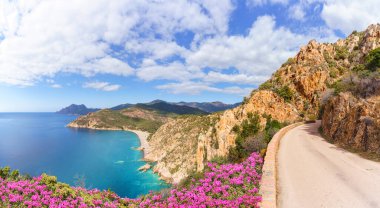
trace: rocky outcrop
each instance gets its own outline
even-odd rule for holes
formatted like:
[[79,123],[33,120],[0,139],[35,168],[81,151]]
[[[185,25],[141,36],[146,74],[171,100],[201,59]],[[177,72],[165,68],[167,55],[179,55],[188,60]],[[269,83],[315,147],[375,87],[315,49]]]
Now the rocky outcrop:
[[[366,31],[353,33],[348,37],[335,43],[319,43],[313,40],[303,47],[295,57],[291,58],[276,71],[269,80],[261,85],[258,90],[254,90],[248,98],[238,107],[208,116],[174,120],[163,125],[154,133],[149,142],[153,148],[148,157],[157,163],[154,170],[164,176],[178,182],[192,171],[202,171],[206,163],[215,157],[228,155],[230,148],[235,146],[236,134],[232,129],[243,122],[249,113],[254,113],[270,115],[278,121],[291,123],[300,120],[314,119],[318,116],[323,100],[330,87],[349,73],[355,67],[363,62],[363,57],[373,49],[379,47],[380,35],[380,25],[371,25]],[[211,118],[208,125],[200,125],[202,118]],[[260,123],[262,127],[266,124],[265,116],[260,116]],[[369,129],[369,125],[365,124],[365,128]]]
[[142,172],[146,172],[147,170],[151,169],[151,165],[150,164],[146,164],[144,165],[137,169]]
[[327,139],[342,146],[361,151],[380,154],[380,96],[373,96],[366,99],[358,98],[349,93],[342,93],[337,96],[330,99],[325,106],[322,121],[322,130]]
[[217,117],[216,115],[210,115],[206,116],[189,116],[168,122],[158,129],[156,133],[149,138],[150,151],[145,155],[145,159],[149,161],[155,161],[157,163],[153,169],[154,172],[158,172],[161,177],[168,180],[170,182],[178,183],[183,178],[187,176],[189,172],[195,171],[195,166],[197,159],[197,147],[200,140],[207,135],[210,128],[215,124]]

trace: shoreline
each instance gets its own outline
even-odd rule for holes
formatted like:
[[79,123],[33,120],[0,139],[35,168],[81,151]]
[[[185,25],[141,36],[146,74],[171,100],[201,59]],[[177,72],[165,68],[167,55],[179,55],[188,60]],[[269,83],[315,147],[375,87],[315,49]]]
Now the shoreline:
[[151,133],[145,131],[137,130],[126,129],[112,128],[100,128],[88,127],[84,127],[76,125],[74,125],[71,123],[65,126],[70,128],[89,129],[97,130],[116,131],[128,131],[133,133],[136,134],[140,142],[140,146],[134,149],[144,152],[143,153],[142,161],[143,160],[145,160],[146,153],[150,151],[150,147],[148,142],[147,139]]
[[[66,127],[77,129],[91,129],[96,130],[115,131],[128,131],[133,133],[136,134],[140,142],[140,146],[137,148],[133,148],[138,151],[142,151],[143,155],[141,159],[141,160],[146,162],[146,164],[148,164],[154,161],[147,160],[145,157],[148,152],[150,152],[150,147],[148,142],[147,139],[151,133],[139,130],[124,129],[114,128],[100,128],[88,127],[84,127],[76,125],[68,124]],[[172,184],[172,179],[162,176],[158,170],[156,170],[152,167],[151,167],[154,173],[158,175],[160,180],[164,181],[168,184]]]
[[148,152],[150,151],[150,147],[148,142],[147,139],[151,133],[139,130],[134,130],[126,129],[123,131],[129,131],[135,133],[139,139],[140,143],[140,146],[136,149],[143,152],[143,157],[142,159],[144,160],[147,153]]

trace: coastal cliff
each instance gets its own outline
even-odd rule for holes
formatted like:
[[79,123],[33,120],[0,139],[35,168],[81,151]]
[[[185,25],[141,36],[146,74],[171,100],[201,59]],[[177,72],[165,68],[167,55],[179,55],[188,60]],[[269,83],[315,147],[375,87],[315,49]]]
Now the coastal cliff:
[[[295,57],[291,58],[278,69],[269,80],[261,85],[258,90],[254,90],[248,98],[238,107],[216,114],[205,116],[173,120],[161,126],[152,136],[149,141],[152,149],[146,157],[158,163],[153,169],[165,178],[171,179],[173,183],[178,183],[190,173],[196,171],[203,171],[206,162],[218,157],[227,157],[231,149],[235,147],[239,136],[234,129],[239,129],[252,114],[257,114],[261,130],[265,128],[269,117],[283,123],[290,123],[301,120],[315,120],[319,115],[323,104],[330,99],[334,99],[331,92],[340,87],[339,83],[353,72],[360,73],[358,69],[364,61],[364,59],[368,53],[379,46],[380,32],[380,25],[371,25],[365,32],[354,32],[344,40],[339,40],[335,43],[319,43],[313,40],[309,42],[306,46],[302,47]],[[199,122],[206,118],[211,121],[204,125]],[[333,117],[333,114],[326,114],[326,117]],[[372,112],[378,109],[367,108]],[[374,137],[378,137],[377,133],[373,131]],[[357,128],[366,128],[366,124]],[[378,103],[378,99],[372,102]]]

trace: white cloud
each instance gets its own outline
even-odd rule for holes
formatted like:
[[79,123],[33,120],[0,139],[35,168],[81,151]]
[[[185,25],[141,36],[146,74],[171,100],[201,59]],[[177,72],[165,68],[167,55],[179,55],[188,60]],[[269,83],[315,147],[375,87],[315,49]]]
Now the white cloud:
[[204,77],[203,71],[202,73],[199,68],[194,67],[190,66],[186,66],[179,62],[173,62],[169,64],[165,64],[161,65],[157,64],[154,60],[144,60],[142,67],[137,70],[137,76],[141,79],[148,81],[160,79],[161,80],[179,80],[183,81],[198,78]]
[[112,56],[112,45],[128,46],[126,53],[134,53],[128,43],[137,43],[140,47],[135,49],[143,52],[145,56],[155,58],[165,58],[169,56],[180,54],[185,50],[172,41],[176,33],[188,31],[194,32],[199,40],[206,35],[225,34],[228,29],[229,14],[233,11],[233,5],[230,0],[188,1],[184,0],[174,1],[163,1],[143,0],[139,1],[127,0],[110,1],[106,0],[85,0],[81,1],[71,0],[64,1],[56,0],[27,0],[14,1],[0,0],[0,43],[0,82],[16,85],[22,85],[27,86],[35,84],[45,77],[52,77],[60,72],[78,73],[87,76],[103,73],[126,76],[134,74],[134,70],[126,61]]
[[51,87],[54,88],[61,88],[63,87],[59,84],[52,84]]
[[256,85],[261,83],[267,80],[271,76],[249,76],[245,74],[225,74],[217,72],[210,72],[204,77],[204,81],[214,83],[218,83],[222,82],[229,83],[243,84]]
[[289,3],[289,0],[246,0],[246,4],[248,7],[252,7],[261,6],[268,4],[280,4],[285,5]]
[[296,5],[292,5],[289,9],[289,16],[294,19],[299,20],[304,20],[306,14],[305,13],[303,6],[300,4],[294,4]]
[[201,68],[205,67],[209,67],[220,70],[227,69],[231,67],[238,69],[241,74],[260,76],[265,76],[269,75],[274,71],[288,58],[294,55],[301,45],[306,43],[311,38],[303,35],[295,34],[285,28],[275,28],[275,19],[270,16],[263,16],[258,18],[256,22],[252,26],[247,36],[225,36],[209,39],[202,43],[199,48],[189,55],[186,60],[188,65],[197,66]]
[[83,85],[84,88],[90,88],[103,91],[115,91],[119,89],[120,89],[121,86],[119,85],[111,84],[107,82],[88,82]]
[[379,13],[380,9],[380,4],[379,0],[367,0],[363,1],[355,0],[350,1],[344,0],[328,0],[324,3],[321,16],[325,21],[330,28],[340,30],[347,35],[351,33],[354,29],[360,31],[365,29],[368,25],[380,22],[380,17]]

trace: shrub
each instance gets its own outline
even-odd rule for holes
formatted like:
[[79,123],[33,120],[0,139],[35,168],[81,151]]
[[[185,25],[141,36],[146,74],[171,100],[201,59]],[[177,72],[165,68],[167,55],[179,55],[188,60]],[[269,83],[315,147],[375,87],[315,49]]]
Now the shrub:
[[380,47],[369,52],[370,53],[366,56],[365,61],[367,67],[371,72],[376,71],[379,67],[380,69]]
[[345,47],[340,46],[336,46],[335,49],[336,54],[335,55],[335,59],[338,60],[342,60],[347,58],[349,54],[348,49]]
[[293,58],[288,58],[288,59],[283,65],[282,63],[282,67],[296,63],[295,59]]
[[230,149],[228,159],[229,157],[229,160],[234,162],[238,162],[245,158],[249,155],[250,151],[244,148],[244,144],[247,138],[255,136],[259,131],[260,129],[259,116],[258,114],[248,113],[247,118],[241,123],[240,127],[236,126],[233,127],[234,131],[237,135],[235,143],[235,147]]
[[269,80],[263,83],[259,86],[259,90],[270,90],[274,88],[274,86]]
[[284,102],[290,102],[292,99],[294,94],[293,91],[287,86],[285,86],[275,90],[276,93],[286,101]]
[[7,166],[1,169],[0,170],[0,177],[4,179],[7,179],[9,177],[10,173],[10,168],[11,167]]

